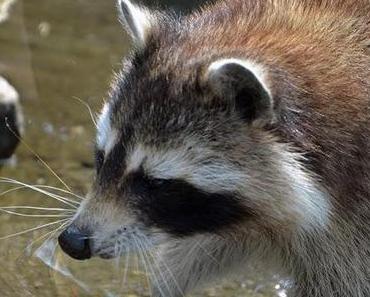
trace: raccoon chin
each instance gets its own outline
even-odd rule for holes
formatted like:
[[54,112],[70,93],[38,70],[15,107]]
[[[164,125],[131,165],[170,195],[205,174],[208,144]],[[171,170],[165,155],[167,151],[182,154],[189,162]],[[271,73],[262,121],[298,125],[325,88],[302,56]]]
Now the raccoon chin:
[[98,257],[104,259],[112,259],[121,257],[126,255],[129,253],[138,255],[148,253],[152,255],[157,252],[160,246],[168,242],[168,237],[162,232],[157,231],[155,232],[147,230],[143,228],[127,226],[117,230],[105,238],[98,236],[93,240],[90,241],[91,253],[93,257]]

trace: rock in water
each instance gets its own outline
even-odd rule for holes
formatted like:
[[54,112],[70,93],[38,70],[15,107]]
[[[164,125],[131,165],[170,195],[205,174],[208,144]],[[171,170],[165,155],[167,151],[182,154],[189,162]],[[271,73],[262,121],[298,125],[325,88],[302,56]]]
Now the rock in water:
[[14,152],[19,142],[19,138],[22,132],[23,118],[21,109],[19,101],[19,95],[15,88],[9,84],[7,80],[6,80],[0,76],[0,161],[10,158]]

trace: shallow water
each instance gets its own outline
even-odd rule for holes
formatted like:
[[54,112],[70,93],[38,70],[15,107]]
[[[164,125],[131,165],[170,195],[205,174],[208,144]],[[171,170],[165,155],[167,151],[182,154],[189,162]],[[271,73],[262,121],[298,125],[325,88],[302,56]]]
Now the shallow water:
[[[0,24],[0,75],[6,76],[20,92],[25,116],[25,141],[47,164],[51,166],[76,193],[82,195],[87,191],[92,174],[92,143],[94,128],[88,110],[76,98],[80,98],[88,103],[95,112],[103,103],[113,69],[118,69],[121,57],[128,51],[130,44],[116,17],[114,1],[70,0],[10,0],[0,0],[0,8],[6,1],[9,7],[9,18]],[[58,252],[56,260],[60,269],[69,268],[73,275],[72,279],[52,269],[32,255],[43,240],[36,241],[33,248],[26,248],[31,242],[41,237],[47,230],[42,229],[22,236],[0,241],[0,296],[6,297],[29,296],[89,296],[88,288],[93,296],[149,296],[145,275],[132,258],[127,282],[122,283],[124,271],[124,258],[118,263],[96,259],[82,263],[73,261]],[[199,292],[193,296],[224,296],[257,297],[286,296],[283,291],[276,290],[280,285],[277,277],[252,271],[232,281],[225,281],[204,291]],[[17,151],[17,161],[15,165],[0,169],[0,175],[23,181],[30,184],[50,185],[60,187],[64,187],[26,146],[22,144]],[[63,207],[63,204],[29,190],[20,190],[0,196],[0,206],[25,205],[48,207]],[[39,218],[27,218],[0,214],[0,237],[53,221]],[[0,192],[9,189],[9,185],[0,183]]]

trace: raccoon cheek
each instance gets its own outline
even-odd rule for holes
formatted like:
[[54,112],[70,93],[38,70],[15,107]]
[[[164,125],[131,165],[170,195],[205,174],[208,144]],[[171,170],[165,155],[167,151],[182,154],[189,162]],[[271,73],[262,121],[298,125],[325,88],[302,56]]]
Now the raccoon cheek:
[[270,123],[273,119],[273,102],[271,93],[266,83],[264,71],[261,67],[250,62],[236,59],[224,59],[211,63],[208,70],[208,83],[215,94],[225,100],[228,100],[234,107],[237,113],[248,123],[261,123],[265,124]]

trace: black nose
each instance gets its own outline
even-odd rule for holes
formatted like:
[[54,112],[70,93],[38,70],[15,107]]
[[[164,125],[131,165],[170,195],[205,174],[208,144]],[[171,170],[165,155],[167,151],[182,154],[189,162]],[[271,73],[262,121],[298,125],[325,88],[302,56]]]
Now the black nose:
[[82,232],[74,226],[70,226],[59,236],[58,240],[59,244],[63,251],[73,258],[79,260],[83,260],[91,258],[91,253],[88,235]]

